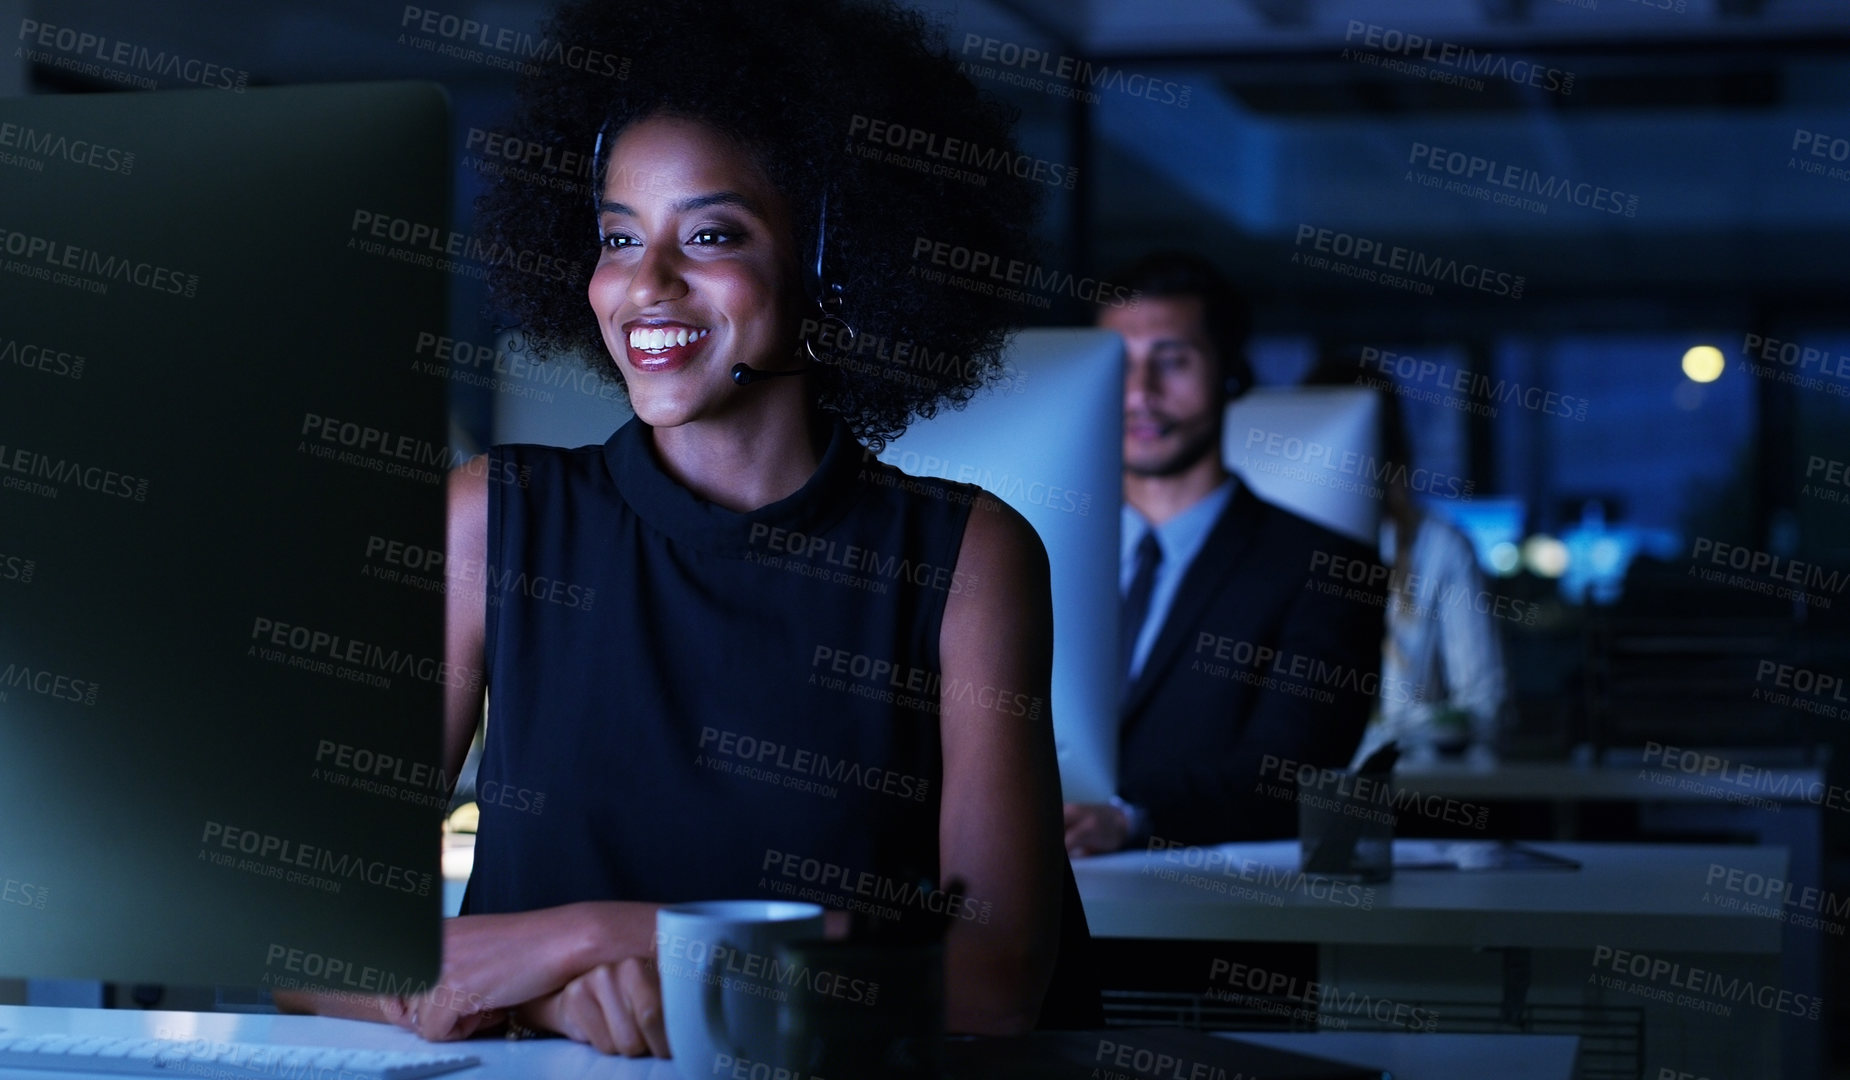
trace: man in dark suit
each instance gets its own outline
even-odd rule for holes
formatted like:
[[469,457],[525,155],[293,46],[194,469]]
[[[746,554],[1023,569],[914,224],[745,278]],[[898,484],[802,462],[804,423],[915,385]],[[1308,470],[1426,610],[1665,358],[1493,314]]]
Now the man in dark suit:
[[1209,262],[1192,254],[1149,255],[1115,280],[1141,294],[1138,303],[1104,310],[1097,323],[1126,339],[1122,609],[1123,674],[1118,797],[1108,804],[1067,804],[1066,843],[1073,854],[1101,853],[1150,842],[1205,844],[1296,835],[1295,775],[1279,762],[1344,767],[1357,747],[1379,688],[1386,573],[1366,575],[1377,595],[1360,600],[1319,590],[1312,568],[1339,557],[1378,567],[1374,550],[1258,498],[1227,472],[1221,457],[1224,407],[1254,383],[1244,352],[1247,318],[1241,299]]

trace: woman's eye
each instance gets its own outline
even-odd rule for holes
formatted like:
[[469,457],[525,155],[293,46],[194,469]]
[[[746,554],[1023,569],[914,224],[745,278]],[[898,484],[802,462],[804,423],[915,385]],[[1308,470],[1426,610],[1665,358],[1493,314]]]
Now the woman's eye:
[[689,242],[697,246],[713,246],[735,242],[739,234],[718,229],[702,229],[693,234]]
[[626,235],[614,233],[600,236],[600,246],[614,250],[634,246],[635,242],[634,238]]

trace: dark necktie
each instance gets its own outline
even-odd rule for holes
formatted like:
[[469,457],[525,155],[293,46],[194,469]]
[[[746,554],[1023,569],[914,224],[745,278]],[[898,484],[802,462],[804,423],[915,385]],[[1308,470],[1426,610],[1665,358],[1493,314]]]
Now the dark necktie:
[[1137,642],[1148,616],[1157,570],[1163,558],[1161,546],[1153,529],[1147,531],[1137,547],[1137,565],[1129,590],[1124,598],[1121,614],[1120,638],[1121,650],[1121,670],[1124,680],[1124,697],[1128,698],[1131,682],[1131,666]]

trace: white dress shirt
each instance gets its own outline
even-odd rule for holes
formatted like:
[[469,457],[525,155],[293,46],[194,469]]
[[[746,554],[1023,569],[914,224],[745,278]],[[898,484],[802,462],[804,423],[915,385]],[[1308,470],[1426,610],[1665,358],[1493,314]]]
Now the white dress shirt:
[[1154,530],[1162,550],[1162,559],[1156,571],[1148,612],[1131,658],[1130,673],[1133,679],[1140,673],[1167,617],[1182,580],[1232,496],[1237,481],[1230,476],[1200,500],[1159,526],[1154,526],[1138,511],[1126,503],[1122,506],[1120,598],[1129,592],[1137,567],[1137,548],[1146,533]]
[[[1493,596],[1487,589],[1471,543],[1455,526],[1431,514],[1421,514],[1405,567],[1391,578],[1394,587],[1388,602],[1382,672],[1381,719],[1357,757],[1390,738],[1401,738],[1404,747],[1429,746],[1439,733],[1432,726],[1433,717],[1446,708],[1468,712],[1471,742],[1483,747],[1493,746],[1506,693],[1505,667]],[[1395,526],[1390,518],[1381,525],[1381,558],[1388,567],[1396,566]]]

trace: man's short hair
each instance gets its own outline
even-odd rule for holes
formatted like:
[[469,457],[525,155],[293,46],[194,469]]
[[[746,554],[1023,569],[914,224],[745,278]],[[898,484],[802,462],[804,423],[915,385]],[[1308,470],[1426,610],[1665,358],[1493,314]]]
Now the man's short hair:
[[1229,401],[1254,386],[1254,376],[1244,349],[1251,330],[1251,311],[1249,302],[1209,260],[1191,251],[1155,251],[1144,255],[1108,280],[1135,291],[1138,295],[1155,299],[1171,299],[1191,296],[1199,298],[1203,308],[1204,330],[1219,362],[1223,387],[1232,386],[1225,394]]

